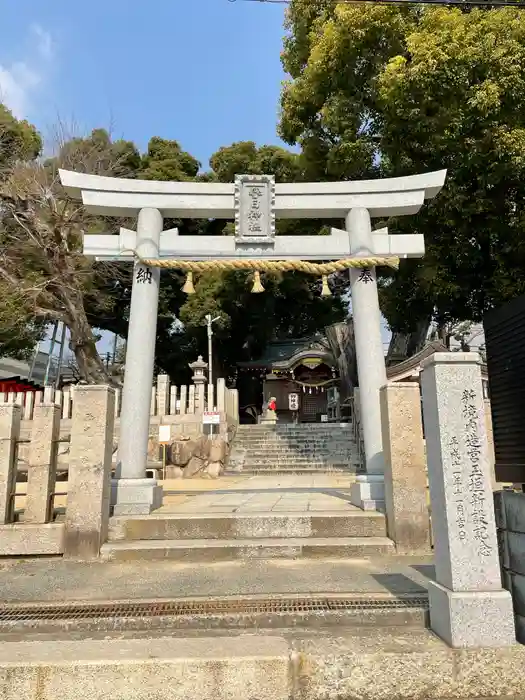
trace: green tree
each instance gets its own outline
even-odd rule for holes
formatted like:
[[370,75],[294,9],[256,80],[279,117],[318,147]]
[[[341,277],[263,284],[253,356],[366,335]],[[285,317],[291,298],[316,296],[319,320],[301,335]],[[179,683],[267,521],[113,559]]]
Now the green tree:
[[18,160],[33,160],[39,156],[42,148],[42,141],[40,136],[35,127],[24,120],[17,120],[6,106],[0,103],[0,177],[6,175],[10,166]]
[[[27,358],[30,354],[36,343],[44,334],[45,324],[36,321],[31,306],[27,305],[17,289],[11,288],[0,275],[0,356],[12,356],[20,359]],[[34,127],[25,121],[16,119],[4,105],[0,104],[0,180],[5,180],[12,171],[14,164],[20,160],[26,160],[33,161],[41,153],[42,143],[40,136]]]
[[524,254],[525,78],[521,69],[525,56],[525,23],[522,12],[511,8],[464,11],[459,9],[438,8],[337,5],[326,0],[292,0],[283,60],[292,80],[283,89],[280,131],[287,142],[302,144],[305,172],[321,179],[395,176],[448,168],[448,176],[444,191],[417,216],[388,221],[392,232],[424,232],[428,251],[422,260],[403,261],[399,273],[383,277],[382,308],[393,330],[411,331],[421,319],[434,317],[442,327],[463,319],[479,320],[487,309],[525,291],[523,275]]
[[148,180],[173,181],[189,181],[194,180],[200,170],[200,163],[187,152],[183,151],[177,141],[163,139],[159,137],[154,137],[149,141],[147,154],[143,155],[140,171],[140,178]]

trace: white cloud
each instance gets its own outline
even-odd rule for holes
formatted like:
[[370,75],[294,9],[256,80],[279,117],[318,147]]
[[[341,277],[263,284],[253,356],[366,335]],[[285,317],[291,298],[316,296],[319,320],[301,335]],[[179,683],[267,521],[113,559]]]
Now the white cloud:
[[39,55],[42,59],[49,61],[54,57],[54,43],[50,34],[38,24],[33,24],[31,27],[31,32],[36,39],[36,48]]
[[51,69],[55,51],[51,35],[39,25],[35,24],[30,27],[30,44],[26,57],[22,60],[0,63],[0,102],[4,103],[13,113],[18,118],[26,118],[30,110],[32,101],[39,88],[46,80]]

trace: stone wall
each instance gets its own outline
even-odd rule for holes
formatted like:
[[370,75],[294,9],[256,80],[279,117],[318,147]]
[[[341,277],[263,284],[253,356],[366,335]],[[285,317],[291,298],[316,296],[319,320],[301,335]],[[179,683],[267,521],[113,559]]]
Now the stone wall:
[[[220,422],[214,430],[230,443],[238,423],[238,390],[226,388],[225,381],[219,378],[215,387],[211,385],[171,387],[168,375],[160,375],[152,389],[149,450],[149,468],[158,469],[163,458],[159,443],[159,426],[170,426],[171,440],[175,441],[182,437],[195,438],[209,432],[209,427],[203,425],[203,412],[216,410],[220,415]],[[81,384],[64,391],[56,391],[50,386],[43,392],[0,395],[0,406],[15,403],[21,407],[21,423],[20,438],[17,444],[17,467],[19,474],[18,481],[25,481],[27,477],[31,433],[34,425],[35,409],[42,405],[52,403],[58,407],[59,419],[59,435],[56,447],[57,455],[57,481],[66,481],[69,461],[71,433],[76,391],[83,389]],[[121,390],[115,389],[113,432],[113,467],[116,460],[120,430]]]
[[[239,412],[235,404],[237,391],[226,388],[224,379],[219,378],[216,385],[194,385],[177,387],[171,385],[168,375],[159,375],[155,384],[152,388],[150,411],[151,417],[167,422],[176,420],[187,423],[201,422],[202,412],[207,411],[225,411],[231,419]],[[43,391],[12,394],[0,393],[0,405],[15,403],[22,407],[22,421],[33,421],[35,407],[43,403],[59,405],[61,421],[71,420],[75,399],[75,392],[83,385],[79,384],[63,391],[48,387]],[[115,420],[119,421],[121,410],[121,389],[115,389]]]
[[[37,555],[61,554],[74,558],[88,559],[97,557],[107,532],[114,428],[114,390],[106,386],[82,386],[77,388],[76,405],[69,425],[69,441],[60,442],[60,416],[62,407],[51,402],[43,402],[35,406],[28,437],[22,438],[21,420],[23,407],[16,404],[0,404],[0,556]],[[58,449],[67,443],[69,450],[67,462],[68,479],[66,483],[58,481],[59,469],[66,466],[63,460],[59,463]],[[24,445],[27,475],[25,484],[18,480],[18,450]]]
[[[77,385],[71,396],[49,390],[36,402],[32,398],[27,405],[16,396],[0,404],[0,556],[63,554],[67,556],[88,559],[97,557],[107,529],[111,478],[116,462],[120,429],[115,389],[104,386]],[[173,392],[164,378],[160,378],[155,393],[155,413],[151,415],[150,466],[159,469],[159,430],[161,426],[171,426],[171,438],[167,450],[172,469],[165,476],[217,478],[224,469],[227,452],[238,422],[237,391],[226,389],[224,380],[218,380],[216,391],[208,390],[208,401],[215,399],[212,405],[203,399],[204,391],[186,392],[177,389]],[[209,404],[219,416],[212,439],[203,434],[211,429],[203,423],[203,414]],[[185,395],[189,398],[183,403],[170,404],[166,396]],[[171,404],[177,412],[170,413]]]

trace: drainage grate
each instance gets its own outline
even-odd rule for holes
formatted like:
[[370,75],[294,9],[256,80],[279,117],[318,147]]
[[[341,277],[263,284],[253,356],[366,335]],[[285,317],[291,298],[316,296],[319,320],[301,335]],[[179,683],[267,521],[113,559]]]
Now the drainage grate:
[[428,609],[428,597],[406,597],[400,598],[351,599],[347,598],[316,598],[242,599],[191,601],[174,601],[150,602],[94,604],[62,605],[47,605],[27,607],[0,605],[0,623],[39,621],[126,618],[152,618],[165,616],[184,617],[230,615],[323,613],[351,611],[367,612],[386,610]]

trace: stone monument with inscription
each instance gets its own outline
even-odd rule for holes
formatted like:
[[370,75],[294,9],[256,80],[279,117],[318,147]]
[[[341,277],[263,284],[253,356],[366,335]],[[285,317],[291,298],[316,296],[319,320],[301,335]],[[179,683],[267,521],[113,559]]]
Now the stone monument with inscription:
[[435,581],[429,582],[430,621],[432,630],[453,647],[494,647],[512,645],[515,641],[512,600],[509,592],[502,588],[491,483],[479,354],[475,353],[437,353],[423,362],[422,382],[423,404],[435,555]]
[[[160,269],[142,264],[140,260],[166,258],[190,261],[255,259],[259,261],[282,260],[325,261],[352,258],[421,257],[424,253],[423,235],[390,235],[385,228],[373,230],[371,219],[416,214],[427,200],[436,196],[444,184],[446,171],[397,178],[342,182],[276,183],[272,175],[238,175],[234,183],[168,182],[112,178],[60,170],[60,179],[71,197],[82,201],[88,211],[103,216],[138,217],[137,231],[121,228],[119,235],[84,234],[84,253],[97,259],[135,262],[134,270],[121,419],[117,481],[112,489],[116,513],[147,513],[158,506],[161,492],[154,479],[145,479],[149,424],[149,411],[153,372]],[[350,271],[363,432],[367,473],[358,476],[352,490],[353,503],[363,508],[373,508],[384,503],[384,479],[379,392],[386,380],[377,285],[375,268],[362,265]],[[162,231],[165,218],[210,218],[235,220],[235,236],[179,236],[177,229]],[[334,229],[326,236],[275,236],[275,218],[346,220],[346,230]]]

